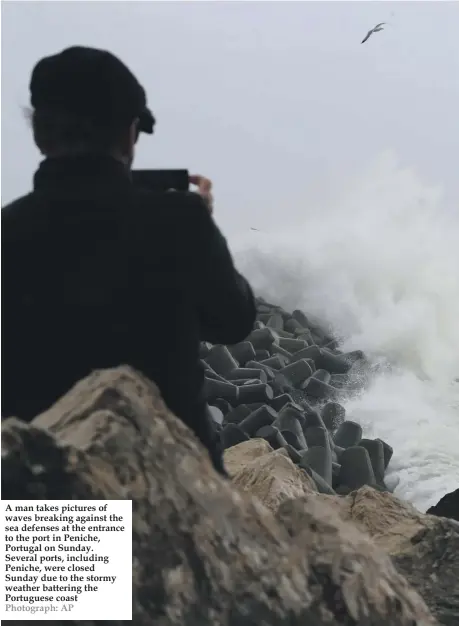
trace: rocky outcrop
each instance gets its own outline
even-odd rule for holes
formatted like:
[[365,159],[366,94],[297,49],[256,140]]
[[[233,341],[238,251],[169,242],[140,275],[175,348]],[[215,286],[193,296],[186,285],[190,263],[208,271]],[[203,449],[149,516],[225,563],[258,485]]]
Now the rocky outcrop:
[[263,468],[263,453],[251,458],[247,450],[242,454],[247,461],[245,468],[231,467],[240,488],[215,473],[205,451],[190,431],[166,409],[154,384],[127,368],[96,372],[78,384],[48,411],[26,425],[11,417],[2,423],[2,498],[9,499],[127,498],[133,500],[133,623],[137,626],[253,626],[305,626],[428,626],[436,623],[422,599],[395,568],[387,554],[357,526],[344,520],[325,497],[321,501],[285,455],[269,452],[287,477],[291,471],[290,500],[280,497],[279,484],[273,482],[276,493],[273,497],[265,487],[266,501],[273,510],[279,504],[276,515],[246,489],[257,490],[253,466],[250,480],[240,478],[251,462]]
[[283,448],[273,451],[267,442],[261,439],[255,439],[240,444],[229,449],[225,453],[225,465],[233,479],[233,483],[244,490],[249,491],[261,499],[266,506],[275,512],[281,503],[292,498],[296,498],[317,490],[313,479],[294,465]]
[[[314,524],[316,537],[310,545],[318,548],[324,556],[333,540],[324,538],[335,532],[340,526],[337,517],[358,532],[367,534],[378,547],[388,554],[397,568],[421,595],[441,624],[448,626],[458,626],[459,619],[459,524],[452,520],[421,514],[413,507],[388,493],[384,493],[367,486],[365,486],[344,497],[325,495],[312,490],[298,498],[284,500],[278,507],[276,515],[296,543],[306,528]],[[273,495],[259,489],[259,484],[265,486],[266,467],[276,465],[276,452],[265,447],[261,453],[260,441],[250,440],[227,451],[227,455],[240,460],[240,465],[231,464],[234,477],[243,476],[245,471],[250,467],[251,481],[243,484],[245,490],[268,500],[269,505],[283,487],[277,483]],[[317,513],[317,508],[327,505],[327,515]],[[295,476],[296,468],[291,463],[290,476]]]
[[430,514],[438,516],[445,517],[459,521],[459,488],[454,491],[447,494],[434,506],[433,506],[426,512]]

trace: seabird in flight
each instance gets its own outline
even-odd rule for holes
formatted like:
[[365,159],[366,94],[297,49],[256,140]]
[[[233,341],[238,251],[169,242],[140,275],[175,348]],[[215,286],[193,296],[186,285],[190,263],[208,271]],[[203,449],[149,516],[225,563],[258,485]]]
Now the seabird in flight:
[[370,30],[362,41],[361,43],[363,44],[364,43],[368,40],[373,33],[383,30],[383,25],[387,24],[383,22],[378,24],[372,29]]

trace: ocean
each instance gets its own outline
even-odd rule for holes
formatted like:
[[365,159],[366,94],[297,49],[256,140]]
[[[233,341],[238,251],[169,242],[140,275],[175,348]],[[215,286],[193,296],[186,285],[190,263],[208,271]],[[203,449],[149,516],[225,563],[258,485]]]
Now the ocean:
[[365,437],[381,437],[395,449],[386,477],[387,484],[395,494],[424,512],[447,493],[459,487],[459,213],[443,206],[441,190],[425,184],[413,170],[400,167],[392,155],[384,154],[359,175],[343,185],[332,201],[305,206],[298,202],[297,213],[302,215],[301,220],[271,232],[251,232],[235,241],[233,247],[238,266],[251,281],[258,294],[290,311],[299,307],[313,320],[319,320],[340,338],[342,351],[363,349],[376,370],[365,390],[357,396],[346,400],[347,417],[362,424]]

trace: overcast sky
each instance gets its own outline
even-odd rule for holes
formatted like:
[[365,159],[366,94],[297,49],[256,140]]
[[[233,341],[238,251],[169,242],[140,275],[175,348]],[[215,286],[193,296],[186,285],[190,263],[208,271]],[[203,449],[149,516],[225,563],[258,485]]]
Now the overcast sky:
[[[394,150],[403,164],[416,167],[427,182],[443,184],[451,205],[459,196],[459,2],[24,2],[2,2],[2,205],[30,189],[32,175],[40,159],[21,109],[28,104],[28,82],[32,68],[38,59],[72,45],[89,45],[108,49],[123,58],[144,85],[158,121],[155,136],[140,139],[136,167],[184,167],[211,177],[215,184],[217,219],[227,233],[245,232],[251,227],[273,226],[280,218],[293,221],[302,207],[300,199],[326,193],[337,178],[359,170],[384,150]],[[370,27],[383,20],[390,23],[363,45],[359,43]]]

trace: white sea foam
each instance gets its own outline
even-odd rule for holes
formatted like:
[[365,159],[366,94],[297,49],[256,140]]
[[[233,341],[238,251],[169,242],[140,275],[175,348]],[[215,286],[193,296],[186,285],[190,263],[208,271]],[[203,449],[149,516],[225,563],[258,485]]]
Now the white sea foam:
[[445,494],[459,487],[459,383],[454,381],[459,378],[459,214],[442,208],[441,191],[423,185],[414,171],[399,168],[391,155],[385,154],[358,179],[353,180],[337,201],[328,206],[304,206],[304,221],[276,233],[257,233],[235,243],[240,268],[249,276],[258,292],[287,309],[300,308],[330,325],[343,340],[343,349],[363,349],[373,362],[388,364],[373,380],[362,396],[346,401],[347,417],[361,423],[367,436],[381,437],[394,447],[394,455],[386,477],[390,487],[395,487],[395,493],[425,511]]

